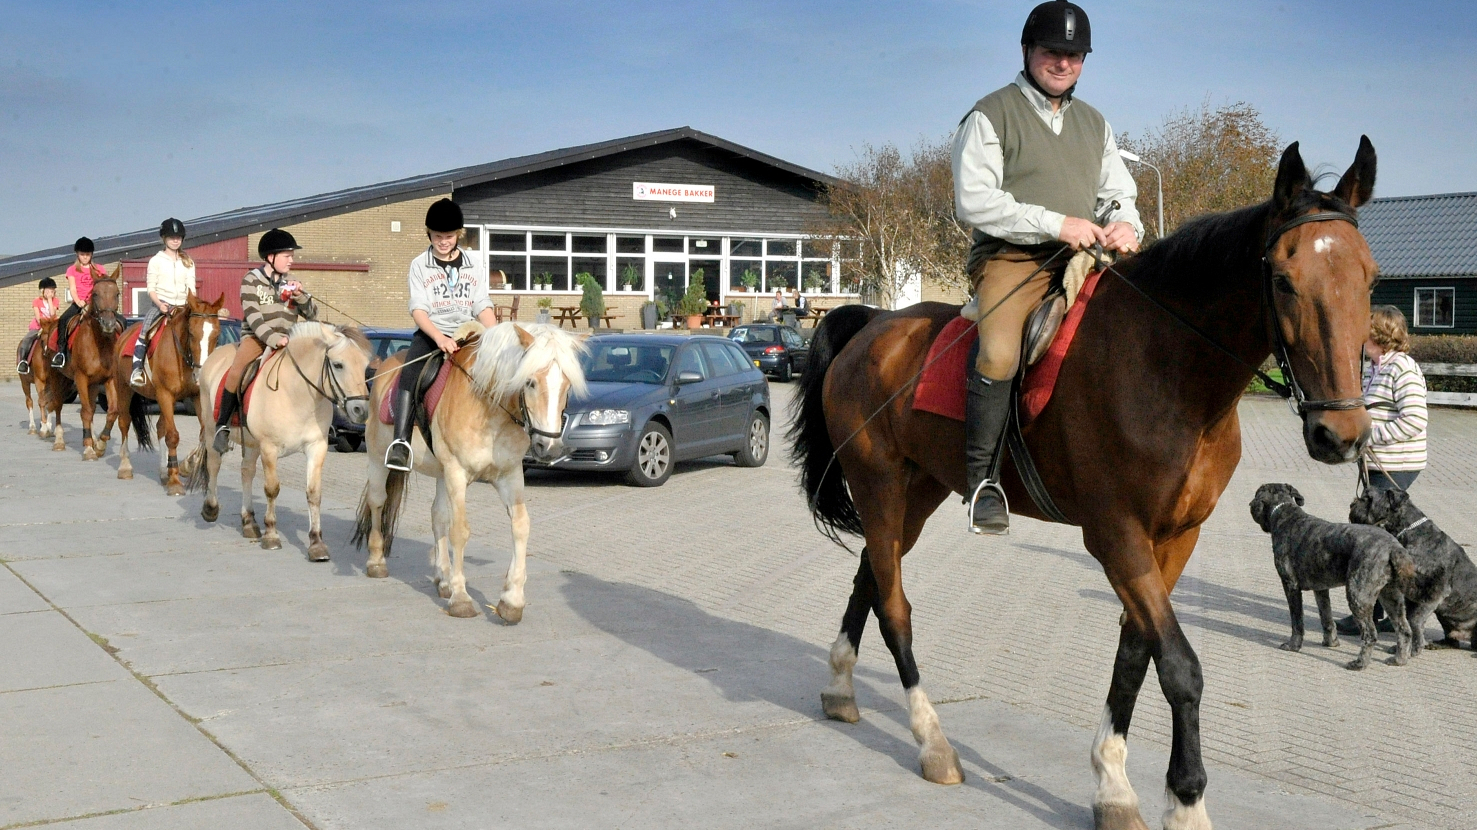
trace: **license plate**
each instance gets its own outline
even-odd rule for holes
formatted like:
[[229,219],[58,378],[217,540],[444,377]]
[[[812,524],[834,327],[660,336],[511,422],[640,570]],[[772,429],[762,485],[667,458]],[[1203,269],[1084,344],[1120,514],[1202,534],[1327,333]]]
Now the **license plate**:
[[759,367],[761,362],[757,360],[753,360],[754,364],[755,367]]

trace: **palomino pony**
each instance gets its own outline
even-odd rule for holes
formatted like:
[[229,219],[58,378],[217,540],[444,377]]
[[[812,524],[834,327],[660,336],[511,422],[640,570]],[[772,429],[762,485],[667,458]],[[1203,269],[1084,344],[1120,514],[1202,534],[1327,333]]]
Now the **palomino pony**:
[[[224,304],[224,294],[214,302],[206,302],[190,292],[185,304],[172,310],[163,324],[164,331],[155,350],[146,356],[150,370],[147,384],[141,389],[134,389],[128,382],[132,364],[132,333],[139,324],[130,327],[119,340],[115,357],[115,371],[121,439],[118,479],[132,479],[133,470],[127,446],[130,425],[136,430],[139,449],[152,449],[153,445],[144,409],[144,399],[153,399],[159,406],[158,434],[167,444],[167,455],[160,453],[160,481],[170,495],[183,495],[185,491],[179,473],[177,454],[179,435],[175,422],[175,401],[196,398],[198,419],[209,420],[208,410],[199,399],[198,371],[217,344],[220,332],[219,313]],[[108,440],[106,426],[101,440]],[[201,440],[206,440],[202,425]]]
[[[28,415],[28,435],[38,435],[43,439],[51,437],[54,425],[50,419],[52,414],[46,408],[48,386],[53,382],[53,374],[59,371],[50,367],[50,358],[46,355],[45,344],[57,322],[54,318],[42,323],[38,334],[25,358],[32,369],[30,374],[19,375]],[[61,381],[61,374],[56,374],[57,383]],[[33,387],[35,391],[34,399],[32,393]],[[37,416],[40,422],[38,429]]]
[[[116,280],[120,264],[111,276],[96,282],[86,310],[76,318],[76,334],[66,366],[60,370],[50,369],[52,381],[63,374],[78,391],[83,439],[83,461],[97,460],[105,454],[110,427],[117,416],[117,393],[114,367],[116,342],[122,330],[122,319],[118,312],[120,288]],[[55,415],[53,451],[65,450],[60,413],[69,384],[52,382],[43,398],[46,408]],[[99,382],[104,385],[108,404],[104,431],[94,440],[92,427],[96,401],[96,386]]]
[[[1375,176],[1375,151],[1366,138],[1333,193],[1316,192],[1294,143],[1284,152],[1270,201],[1229,213],[1199,218],[1101,278],[1062,366],[1050,404],[1024,428],[1024,438],[1052,500],[1082,532],[1086,549],[1100,562],[1124,609],[1111,686],[1090,759],[1098,782],[1093,807],[1098,829],[1145,828],[1124,767],[1129,721],[1151,658],[1172,713],[1173,731],[1164,826],[1173,830],[1210,828],[1203,798],[1207,780],[1201,757],[1198,710],[1203,685],[1199,661],[1177,620],[1169,598],[1206,521],[1240,460],[1238,402],[1257,366],[1277,350],[1302,417],[1306,449],[1326,464],[1352,461],[1369,438],[1370,422],[1361,400],[1361,347],[1368,334],[1369,298],[1377,267],[1355,223],[1355,209],[1371,197]],[[830,651],[831,683],[821,696],[825,713],[834,720],[859,720],[851,675],[868,612],[873,611],[902,678],[925,779],[958,784],[964,772],[920,683],[912,648],[911,609],[901,584],[901,560],[941,502],[966,488],[962,423],[913,409],[912,387],[931,344],[959,307],[927,303],[890,313],[853,305],[828,314],[816,332],[792,438],[813,514],[823,531],[860,534],[866,541],[840,634]],[[1012,464],[1006,464],[1005,488],[1013,511],[1041,519]]]
[[[282,547],[276,519],[276,502],[280,489],[277,458],[299,452],[306,453],[306,491],[310,517],[309,560],[326,561],[331,557],[322,537],[320,520],[321,474],[328,447],[328,433],[335,407],[341,408],[355,423],[364,423],[368,416],[368,388],[365,378],[372,347],[358,330],[314,322],[299,322],[291,328],[287,346],[270,354],[263,364],[241,419],[246,428],[232,428],[233,438],[243,447],[241,524],[243,537],[261,540],[262,549],[274,550]],[[200,514],[207,522],[215,522],[219,515],[218,476],[221,460],[211,440],[203,440],[186,463],[191,491],[208,482],[207,494]],[[217,400],[219,388],[236,354],[235,343],[216,348],[200,371],[201,398],[208,406]],[[258,456],[262,463],[266,501],[265,535],[257,525],[252,505],[253,482]],[[202,422],[209,420],[212,409],[201,409]]]
[[[470,534],[465,491],[472,480],[485,479],[492,481],[511,518],[514,552],[496,610],[505,623],[518,624],[524,609],[525,566],[530,523],[523,497],[523,459],[530,449],[542,461],[562,454],[563,411],[570,393],[583,394],[587,388],[579,359],[585,350],[582,338],[549,325],[522,326],[508,321],[485,330],[473,321],[456,335],[481,336],[447,359],[454,364],[430,424],[434,453],[427,447],[418,429],[413,441],[416,471],[438,479],[433,511],[435,581],[441,598],[450,600],[448,614],[458,617],[474,617],[479,611],[466,590],[462,558]],[[366,431],[368,479],[359,507],[355,546],[368,542],[367,576],[379,578],[389,575],[384,558],[390,550],[409,473],[387,470],[383,459],[393,436],[393,428],[372,417]],[[372,409],[378,413],[383,397],[394,394],[403,354],[384,361],[372,395]],[[448,537],[452,556],[448,563]]]

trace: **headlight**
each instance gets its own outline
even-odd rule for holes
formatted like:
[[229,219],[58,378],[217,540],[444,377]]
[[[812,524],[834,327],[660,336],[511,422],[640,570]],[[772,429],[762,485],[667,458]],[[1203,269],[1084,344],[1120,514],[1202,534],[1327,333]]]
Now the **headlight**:
[[625,424],[630,422],[630,414],[628,410],[606,409],[589,411],[584,422],[593,425],[606,425]]

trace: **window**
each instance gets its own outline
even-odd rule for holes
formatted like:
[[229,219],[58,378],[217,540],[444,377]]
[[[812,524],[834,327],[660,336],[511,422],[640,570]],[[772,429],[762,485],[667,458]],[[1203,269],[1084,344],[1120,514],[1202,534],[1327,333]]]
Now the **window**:
[[755,259],[731,259],[730,264],[730,288],[747,287],[758,292],[761,288],[763,267],[762,261]]
[[735,238],[730,241],[730,255],[736,257],[758,257],[762,256],[762,241],[758,239],[739,239]]
[[794,257],[796,254],[796,246],[794,240],[776,240],[772,239],[767,241],[767,255],[773,257]]
[[637,257],[621,257],[616,259],[616,266],[619,284],[623,288],[629,284],[631,291],[645,291],[645,264],[644,259]]
[[785,346],[798,349],[803,347],[803,341],[799,334],[792,329],[787,327],[779,329]]
[[508,288],[512,290],[528,290],[528,281],[527,258],[521,255],[515,256],[501,256],[494,254],[489,257],[489,267],[492,272],[500,270],[506,275]]
[[595,340],[596,344],[581,360],[588,381],[597,381],[659,384],[665,376],[674,350],[671,346],[660,346],[652,344],[600,344]]
[[721,255],[721,240],[714,238],[691,238],[689,241],[689,254],[701,256],[717,256]]
[[797,264],[792,261],[767,261],[766,266],[766,292],[772,292],[777,289],[788,290],[797,286]]
[[731,347],[723,343],[702,343],[701,347],[709,365],[713,371],[712,377],[721,377],[741,373],[744,367],[733,356]]
[[1416,288],[1415,293],[1415,327],[1427,327],[1450,328],[1454,327],[1455,306],[1455,288]]
[[684,253],[684,239],[681,237],[655,237],[652,241],[652,249],[655,252],[672,253]]
[[538,282],[552,285],[554,291],[570,291],[569,258],[562,256],[554,257],[534,256],[531,259],[531,272]]
[[705,370],[702,358],[697,347],[692,344],[680,352],[678,360],[677,369],[678,374],[685,372],[696,372],[706,378],[710,376]]
[[618,253],[627,254],[644,254],[646,250],[645,236],[618,236],[616,242]]
[[525,233],[494,233],[488,235],[489,251],[521,252],[527,250],[527,239]]
[[465,227],[465,238],[461,246],[468,251],[481,251],[481,229],[478,227]]
[[603,235],[596,236],[590,235],[574,235],[572,239],[573,252],[577,254],[604,254],[607,250],[607,238]]
[[[577,256],[572,261],[575,276],[585,272],[592,275],[605,292],[613,290],[606,277],[607,260],[603,257],[597,258],[584,258]],[[570,290],[582,290],[582,286],[575,280],[571,280]]]
[[541,234],[535,233],[532,237],[532,244],[533,250],[540,251],[565,251],[566,238],[564,234]]

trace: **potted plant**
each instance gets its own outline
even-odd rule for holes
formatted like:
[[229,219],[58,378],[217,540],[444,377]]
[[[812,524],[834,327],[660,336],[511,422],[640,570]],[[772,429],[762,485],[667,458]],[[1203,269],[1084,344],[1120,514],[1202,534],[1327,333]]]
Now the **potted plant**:
[[822,293],[825,286],[825,278],[817,274],[813,274],[806,280],[807,289],[809,293],[817,294]]
[[741,276],[741,282],[744,287],[744,290],[752,292],[757,290],[757,286],[761,277],[758,272],[751,268],[745,270]]
[[545,272],[537,275],[537,290],[546,291],[551,291],[553,288],[553,277],[551,273]]
[[655,301],[647,301],[642,304],[640,313],[643,329],[649,330],[653,330],[657,328],[658,320],[665,315],[662,313],[661,304]]
[[677,303],[675,311],[686,318],[686,325],[689,330],[695,330],[701,328],[703,320],[703,316],[709,308],[709,302],[707,298],[705,281],[703,277],[703,269],[699,268],[693,271],[687,291]]
[[628,264],[621,272],[620,281],[620,290],[626,292],[633,291],[635,284],[639,281],[640,277],[638,269],[633,265]]
[[744,313],[746,306],[744,302],[736,300],[730,303],[731,311],[732,316],[736,317],[738,323],[742,323],[744,318]]
[[576,283],[581,286],[583,294],[579,304],[581,314],[585,316],[588,321],[590,328],[598,328],[606,309],[603,297],[603,289],[599,282],[589,272],[583,272],[575,275]]
[[537,323],[547,324],[551,322],[550,313],[553,300],[549,297],[543,297],[536,299],[538,310],[535,321]]

